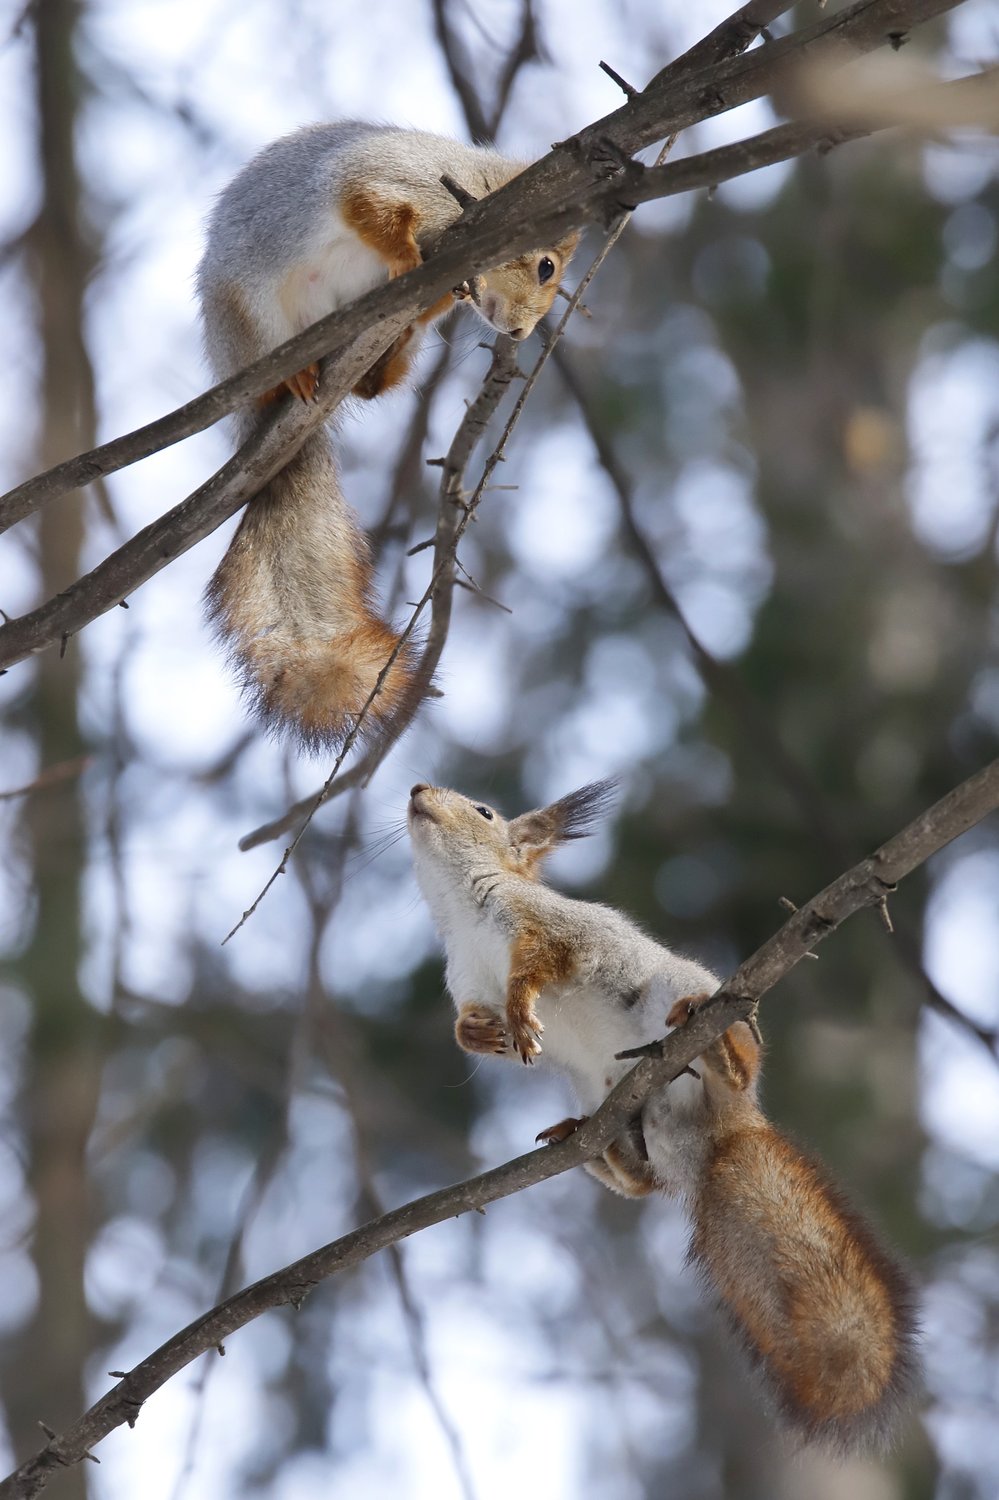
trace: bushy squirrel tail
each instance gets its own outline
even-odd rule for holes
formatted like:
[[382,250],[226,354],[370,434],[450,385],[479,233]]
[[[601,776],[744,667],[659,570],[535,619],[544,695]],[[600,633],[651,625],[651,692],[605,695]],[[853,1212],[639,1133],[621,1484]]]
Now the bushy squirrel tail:
[[[226,645],[247,698],[259,718],[273,731],[292,733],[306,749],[319,751],[341,747],[399,642],[399,635],[377,614],[372,601],[371,565],[366,540],[343,496],[328,435],[324,431],[310,437],[289,462],[248,505],[239,528],[205,592],[208,616]],[[403,706],[414,690],[413,654],[405,644],[399,651],[366,715],[366,726],[377,730]]]
[[722,1135],[714,1143],[694,1209],[694,1234],[689,1255],[721,1302],[725,1313],[793,1434],[842,1453],[887,1445],[894,1421],[913,1392],[917,1376],[915,1297],[907,1275],[880,1246],[872,1230],[828,1181],[823,1171],[780,1132],[762,1121],[759,1128]]

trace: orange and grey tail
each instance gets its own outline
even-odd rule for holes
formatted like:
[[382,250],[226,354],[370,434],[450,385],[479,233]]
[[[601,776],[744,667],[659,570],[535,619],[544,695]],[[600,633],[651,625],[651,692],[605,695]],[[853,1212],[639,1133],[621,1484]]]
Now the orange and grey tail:
[[275,732],[290,732],[309,750],[337,749],[352,729],[384,670],[385,676],[365,716],[365,728],[379,729],[405,705],[415,689],[412,653],[372,606],[371,569],[366,541],[342,495],[327,434],[313,436],[248,506],[244,517],[205,594],[209,617],[227,646],[245,694],[258,717]]
[[915,1296],[907,1275],[880,1246],[872,1230],[826,1179],[824,1172],[776,1129],[762,1123],[758,1129],[737,1131],[716,1141],[694,1209],[695,1231],[689,1255],[719,1298],[729,1321],[791,1430],[800,1437],[842,1452],[887,1445],[895,1423],[917,1383]]

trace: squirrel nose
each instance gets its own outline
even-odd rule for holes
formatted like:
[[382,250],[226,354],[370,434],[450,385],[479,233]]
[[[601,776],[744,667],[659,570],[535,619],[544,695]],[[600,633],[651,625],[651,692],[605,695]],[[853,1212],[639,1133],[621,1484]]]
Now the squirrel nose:
[[522,327],[518,327],[508,330],[508,336],[516,341],[521,341],[528,337],[528,330]]
[[430,790],[428,783],[416,783],[410,790],[410,798],[415,798],[419,793]]

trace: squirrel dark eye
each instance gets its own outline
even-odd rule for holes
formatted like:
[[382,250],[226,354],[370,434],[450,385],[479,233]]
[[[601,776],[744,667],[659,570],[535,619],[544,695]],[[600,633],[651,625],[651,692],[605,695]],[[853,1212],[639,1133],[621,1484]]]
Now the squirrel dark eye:
[[492,821],[494,816],[493,812],[490,809],[483,805],[476,805],[474,810],[488,821]]
[[539,284],[543,285],[549,281],[555,274],[556,268],[554,263],[551,258],[546,256],[541,259],[538,266],[538,276]]

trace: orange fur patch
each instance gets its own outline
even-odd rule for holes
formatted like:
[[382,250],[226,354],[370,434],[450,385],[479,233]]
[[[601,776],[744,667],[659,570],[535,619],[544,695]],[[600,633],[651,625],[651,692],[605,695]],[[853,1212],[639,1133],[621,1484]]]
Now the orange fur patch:
[[377,252],[386,263],[391,278],[416,268],[422,263],[422,256],[414,234],[420,220],[412,204],[378,197],[364,184],[345,187],[340,202],[340,211],[345,221],[363,241]]
[[312,401],[318,389],[319,381],[319,362],[313,362],[274,387],[269,389],[256,399],[259,406],[265,406],[277,400],[288,391],[303,401]]
[[742,1022],[737,1022],[724,1033],[708,1050],[704,1056],[708,1065],[718,1070],[730,1087],[737,1091],[744,1091],[750,1087],[760,1070],[760,1047],[748,1026]]
[[416,321],[419,326],[431,324],[448,313],[455,307],[455,300],[452,294],[448,293],[419,316]]
[[542,1030],[534,1009],[534,1003],[547,984],[562,982],[570,977],[575,967],[575,957],[570,945],[540,928],[528,927],[516,939],[512,948],[506,1000],[506,1017],[515,1047],[525,1062],[541,1051],[536,1039]]
[[[354,629],[325,640],[283,644],[280,653],[283,665],[266,681],[260,681],[264,715],[294,722],[307,743],[322,744],[343,734],[361,710],[398,641],[398,634],[372,613],[364,613]],[[397,657],[369,711],[375,721],[389,716],[401,701],[408,683],[407,674]],[[251,646],[247,656],[266,656],[266,645],[257,652]]]
[[366,399],[372,399],[404,380],[410,368],[412,357],[411,347],[415,329],[411,326],[403,331],[354,386],[352,393]]

